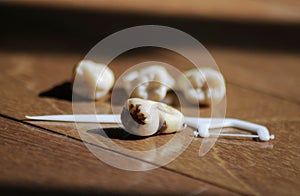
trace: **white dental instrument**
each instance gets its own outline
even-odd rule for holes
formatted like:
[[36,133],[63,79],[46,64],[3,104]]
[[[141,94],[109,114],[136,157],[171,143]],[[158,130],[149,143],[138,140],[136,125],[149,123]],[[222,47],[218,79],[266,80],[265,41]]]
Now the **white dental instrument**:
[[[244,137],[259,138],[260,141],[268,141],[275,138],[274,134],[270,135],[268,129],[264,126],[237,119],[227,118],[222,119],[220,118],[205,118],[189,117],[185,117],[185,121],[188,126],[198,129],[194,132],[194,136],[206,137],[213,136],[239,137]],[[106,114],[95,115],[91,114],[78,114],[74,115],[54,115],[32,116],[24,116],[30,120],[55,121],[72,122],[99,123],[121,123],[120,115]],[[209,133],[209,129],[219,128],[223,128],[226,127],[230,127],[239,128],[256,134],[258,135],[242,134],[215,133]],[[217,123],[213,122],[216,121]]]

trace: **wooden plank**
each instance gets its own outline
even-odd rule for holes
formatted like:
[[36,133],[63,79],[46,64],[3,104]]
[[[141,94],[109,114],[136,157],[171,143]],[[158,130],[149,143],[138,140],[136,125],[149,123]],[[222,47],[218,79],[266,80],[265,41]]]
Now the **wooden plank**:
[[[219,139],[211,152],[202,157],[198,157],[198,153],[200,146],[203,141],[199,140],[194,142],[181,156],[166,167],[182,171],[192,176],[196,176],[200,179],[209,179],[214,178],[216,183],[236,183],[227,186],[241,189],[245,192],[255,195],[266,195],[275,193],[279,195],[287,194],[292,195],[298,195],[300,190],[299,185],[299,173],[300,169],[299,164],[300,161],[298,140],[300,135],[296,132],[300,127],[299,121],[295,122],[275,122],[268,122],[264,123],[272,130],[275,130],[276,139],[270,142],[262,143],[258,143],[250,140],[246,141],[237,139]],[[230,176],[231,181],[225,180],[223,176]]]
[[166,1],[153,1],[148,0],[141,2],[130,0],[126,1],[126,3],[120,0],[115,0],[113,3],[108,0],[100,1],[88,0],[84,2],[76,1],[64,0],[57,2],[47,0],[41,1],[27,0],[25,1],[15,0],[13,1],[5,1],[3,2],[17,4],[53,7],[70,8],[84,9],[105,11],[142,13],[144,14],[155,15],[189,17],[197,18],[202,17],[222,20],[253,21],[258,21],[278,23],[278,22],[293,23],[299,23],[300,19],[299,10],[300,10],[300,6],[299,2],[294,0],[286,1],[277,1],[275,0],[266,2],[262,1],[257,1],[245,0],[247,1],[232,0],[224,2],[216,0],[206,1],[189,0],[189,1],[172,0]]
[[[221,187],[226,187],[241,193],[262,194],[274,191],[279,192],[289,189],[291,194],[300,191],[294,186],[297,181],[297,177],[293,177],[283,183],[278,175],[283,176],[285,180],[289,175],[299,174],[298,169],[288,169],[294,167],[299,161],[296,155],[299,150],[297,147],[298,139],[297,131],[300,127],[299,121],[290,121],[286,119],[283,122],[278,119],[268,120],[268,116],[263,120],[257,119],[253,121],[267,126],[272,134],[275,134],[276,140],[265,143],[261,143],[249,140],[237,139],[226,139],[220,138],[213,149],[204,157],[198,157],[198,152],[203,139],[196,139],[187,149],[183,154],[166,167],[193,177],[213,183]],[[141,151],[154,149],[163,145],[175,137],[172,135],[165,135],[141,139],[136,139],[125,134],[118,134],[116,129],[106,129],[109,138],[103,134],[96,124],[91,124],[79,130],[81,139],[94,142],[96,144],[101,145],[100,141],[105,144],[108,140],[112,139],[114,143],[127,149]],[[55,131],[64,133],[69,135],[71,133],[62,130],[68,130],[74,133],[77,129],[68,127],[63,123],[35,122],[36,125],[49,128]],[[184,132],[178,133],[181,138],[193,137],[191,129]],[[284,162],[274,164],[276,160],[281,160],[284,159]],[[269,182],[271,181],[278,186],[275,187]],[[255,188],[259,182],[261,188]],[[151,161],[146,156],[143,160]],[[152,160],[153,163],[160,160]],[[268,175],[264,175],[267,169]],[[249,171],[250,165],[253,170]],[[74,126],[72,123],[67,126]],[[234,164],[239,164],[235,168]],[[243,177],[248,176],[248,178]]]
[[214,48],[211,53],[215,58],[226,80],[230,83],[241,86],[288,100],[300,103],[300,78],[298,74],[300,73],[300,58],[298,52],[292,53],[284,52],[278,53],[280,52],[253,51],[229,49]]
[[[94,156],[90,152],[83,143],[61,136],[54,134],[48,133],[42,130],[10,120],[0,118],[0,146],[1,144],[0,153],[1,157],[0,162],[0,181],[1,183],[0,192],[8,190],[10,187],[16,189],[11,192],[16,192],[24,190],[33,193],[37,191],[46,192],[55,191],[59,193],[67,192],[74,193],[90,193],[121,194],[187,194],[197,194],[201,193],[212,194],[234,194],[234,193],[175,173],[163,169],[159,169],[142,172],[132,172],[118,169],[110,166],[100,161]],[[97,149],[105,152],[109,156],[113,156],[114,152]],[[123,157],[124,164],[131,161],[129,157]]]
[[[298,103],[300,102],[300,98],[299,88],[300,80],[298,76],[300,59],[298,53],[284,53],[243,50],[212,48],[210,50],[216,61],[227,82],[231,84],[237,85]],[[4,52],[1,56],[3,60],[2,68],[4,72],[8,67],[7,74],[15,77],[19,80],[26,81],[28,87],[42,93],[54,87],[58,90],[68,90],[68,85],[71,80],[72,70],[73,65],[80,60],[80,56],[73,54],[69,54],[64,57],[61,55],[45,55],[39,54],[39,59],[35,55],[27,56],[21,53],[12,55]],[[135,53],[128,54],[123,57],[118,58],[111,63],[111,66],[118,78],[122,72],[129,68],[129,67],[145,60],[155,60],[169,63],[180,69],[185,69],[192,67],[191,63],[181,57],[177,56],[172,53],[164,51],[159,51],[159,53],[151,52],[143,54],[139,54],[139,57],[133,57]],[[42,65],[45,72],[52,74],[56,71],[57,78],[55,82],[50,77],[46,77],[42,74],[36,74],[35,78],[29,76],[39,70]],[[53,58],[56,59],[55,63],[59,68],[55,69],[51,69]],[[62,93],[62,98],[66,99],[71,97],[66,93]]]
[[[36,54],[27,55],[15,53],[13,54],[3,52],[0,56],[3,60],[1,76],[1,83],[6,86],[1,89],[2,96],[1,107],[4,108],[2,114],[21,119],[26,115],[30,114],[35,115],[48,113],[49,114],[72,113],[70,84],[63,85],[72,81],[72,73],[73,65],[80,59],[75,55],[56,55]],[[272,97],[232,84],[227,84],[227,116],[250,120],[263,119],[274,120],[283,120],[298,119],[299,113],[299,105],[291,102]],[[182,70],[191,67],[191,64],[186,61],[176,57],[172,58],[169,53],[151,53],[145,55],[141,54],[134,58],[124,57],[113,61],[110,65],[114,72],[117,78],[127,69],[131,66],[144,61],[152,60],[156,58],[172,65]],[[96,102],[97,108],[96,112],[101,113],[111,113],[110,102]],[[205,107],[200,109],[204,116],[210,115],[210,107]],[[193,106],[189,104],[188,108],[193,112]],[[225,78],[230,77],[227,71]],[[9,91],[5,89],[14,89],[14,91]],[[16,97],[16,92],[21,95]],[[150,59],[149,55],[154,55]]]
[[[291,194],[298,193],[296,176],[300,173],[297,168],[298,159],[292,159],[298,152],[297,144],[298,138],[296,131],[299,127],[299,104],[280,99],[232,84],[227,84],[227,97],[228,103],[227,116],[253,121],[268,126],[271,132],[276,135],[276,140],[266,143],[259,143],[249,140],[237,140],[219,139],[213,150],[203,157],[198,156],[199,147],[203,140],[199,139],[194,140],[184,153],[165,168],[235,191],[239,193],[248,194],[282,193],[288,189]],[[25,114],[37,115],[44,114],[71,113],[72,109],[70,100],[52,96],[39,97],[39,93],[49,91],[65,82],[70,80],[73,65],[79,57],[53,54],[33,55],[2,53],[3,61],[2,67],[3,71],[0,79],[5,88],[1,88],[0,106],[1,114],[22,120]],[[36,125],[46,128],[58,133],[79,139],[88,139],[99,145],[99,141],[105,142],[111,139],[117,144],[126,148],[134,150],[149,150],[164,144],[172,139],[174,135],[157,136],[139,140],[135,139],[128,139],[128,135],[111,134],[110,138],[103,135],[95,124],[90,124],[77,131],[75,125],[70,123],[30,122]],[[148,58],[140,54],[136,59],[125,57],[115,61],[111,65],[118,78],[122,71],[140,61]],[[166,62],[185,70],[189,65],[185,61],[171,58],[167,55],[158,54],[159,59],[170,59]],[[99,113],[106,113],[110,110],[106,103],[97,103],[99,107]],[[191,136],[191,129],[178,134],[182,138]],[[201,114],[210,115],[210,108],[201,108]],[[284,182],[280,182],[280,177],[286,179],[288,174],[294,176]],[[270,164],[270,159],[274,162],[283,158],[284,162]],[[113,128],[106,131],[118,131]],[[14,91],[9,91],[5,89],[14,89]],[[62,93],[64,89],[55,94]],[[277,186],[272,185],[273,180]],[[190,108],[191,113],[194,108]],[[269,146],[274,146],[271,150]],[[269,173],[265,174],[267,169]],[[154,53],[150,53],[156,57]]]
[[[42,9],[46,14],[30,26],[26,23],[39,15],[41,6],[34,9],[23,9],[25,19],[12,24],[24,24],[23,36],[10,25],[1,38],[3,44],[1,48],[0,101],[1,114],[20,120],[27,114],[57,114],[72,113],[70,86],[73,65],[84,56],[79,52],[89,48],[87,43],[94,43],[102,37],[121,28],[138,24],[162,22],[192,32],[200,41],[204,40],[221,46],[238,47],[238,49],[208,47],[217,61],[227,81],[227,116],[248,120],[265,125],[276,135],[276,139],[267,143],[260,143],[245,139],[231,139],[219,138],[213,149],[203,157],[198,156],[199,147],[205,140],[195,139],[182,155],[156,173],[151,173],[154,177],[149,180],[144,174],[131,176],[132,172],[120,172],[122,181],[118,181],[117,177],[113,177],[111,181],[104,181],[105,177],[120,174],[118,170],[102,163],[97,167],[98,161],[82,144],[64,137],[54,140],[39,133],[39,129],[29,126],[24,129],[32,131],[18,137],[19,129],[23,130],[22,124],[13,125],[1,123],[3,130],[10,131],[1,142],[4,146],[0,151],[4,155],[1,164],[7,166],[3,170],[5,183],[15,186],[38,186],[44,188],[50,184],[54,190],[59,189],[78,187],[78,191],[94,190],[98,192],[111,193],[112,182],[118,185],[128,179],[142,179],[138,186],[143,187],[143,183],[156,182],[162,176],[176,175],[170,178],[178,183],[167,185],[167,179],[163,178],[163,186],[168,186],[168,190],[190,181],[195,184],[181,190],[186,193],[189,187],[194,190],[198,181],[205,182],[239,193],[256,195],[279,194],[297,195],[299,191],[299,157],[298,136],[300,110],[298,86],[299,56],[296,47],[292,47],[289,43],[297,42],[298,22],[288,21],[294,24],[273,26],[269,24],[265,26],[260,22],[282,22],[286,19],[262,19],[255,11],[256,18],[252,18],[246,10],[241,11],[254,23],[242,25],[244,20],[231,23],[201,20],[184,20],[178,21],[171,17],[163,18],[150,17],[144,20],[135,20],[136,14],[122,20],[123,27],[111,21],[118,21],[126,15],[119,15],[110,21],[110,26],[106,22],[99,22],[95,31],[86,33],[86,29],[95,28],[95,24],[86,21],[103,16],[114,16],[114,14],[95,14],[98,12],[72,11],[62,14],[65,9]],[[35,125],[46,128],[56,133],[79,140],[87,140],[99,145],[99,141],[106,142],[111,140],[116,144],[128,149],[141,151],[156,148],[171,140],[175,135],[165,135],[141,139],[133,138],[127,134],[116,133],[120,129],[106,129],[108,137],[104,135],[96,124],[87,125],[78,130],[73,123],[30,122]],[[182,70],[194,67],[187,60],[170,52],[149,50],[137,53],[133,52],[117,58],[110,65],[118,77],[131,66],[144,61],[154,60],[166,62]],[[111,113],[110,102],[96,103],[98,113]],[[116,193],[122,193],[128,188],[134,192],[135,180],[125,183],[124,190],[120,187],[116,189]],[[106,9],[105,5],[98,6],[88,1],[82,5],[78,4],[73,7],[94,7],[98,10]],[[176,134],[180,138],[191,138],[192,129]],[[216,16],[217,20],[241,19],[234,14],[230,16]],[[261,1],[252,3],[259,6],[258,10],[271,8]],[[39,162],[45,163],[49,170],[32,162],[31,155]],[[211,4],[220,6],[225,15],[228,8],[218,1]],[[209,116],[211,111],[209,107],[201,109],[201,115]],[[251,41],[256,42],[251,47],[258,50],[244,50],[242,46],[248,46]],[[227,192],[219,192],[213,187],[208,194],[227,194]],[[56,11],[60,12],[51,21],[43,22]],[[101,171],[104,167],[106,171],[103,178],[97,174],[94,170]],[[283,4],[296,8],[297,3],[290,1]],[[58,166],[56,162],[65,162],[61,157],[66,157],[68,164]],[[70,5],[62,0],[62,4],[54,5],[62,8]],[[21,10],[17,9],[11,14],[6,13],[5,16],[13,16]],[[188,105],[189,109],[186,114],[193,114],[194,108]],[[164,189],[156,184],[154,189],[159,192]],[[267,51],[262,50],[276,45],[275,50]],[[291,9],[281,5],[282,11]],[[82,176],[93,176],[86,181]],[[200,191],[206,186],[204,182],[200,187]],[[191,52],[199,52],[189,48],[185,48]],[[129,156],[123,156],[127,161],[131,160]],[[146,11],[136,4],[138,10]],[[56,24],[62,17],[64,22]],[[147,156],[142,160],[151,161]],[[236,6],[228,6],[237,11]],[[84,27],[73,35],[79,27]],[[42,35],[35,33],[41,29]],[[196,23],[203,28],[194,27]],[[175,146],[169,153],[176,151]],[[63,173],[66,177],[56,176]],[[114,7],[107,10],[119,10]],[[251,28],[251,37],[247,33]],[[222,29],[222,38],[218,33]],[[270,44],[276,40],[279,44]],[[147,184],[145,190],[151,190]],[[146,3],[146,8],[153,9]],[[169,4],[167,9],[173,11],[177,9],[170,9]],[[179,15],[187,13],[178,11]],[[250,41],[242,39],[250,37]],[[11,52],[2,51],[7,48]],[[48,146],[44,152],[44,144]],[[41,5],[45,2],[35,2]],[[273,2],[278,5],[283,2]],[[277,15],[282,12],[272,12]],[[52,26],[57,32],[52,32]],[[285,37],[280,42],[279,37]],[[171,22],[164,21],[172,18]],[[179,173],[190,178],[182,177]],[[82,38],[80,44],[78,38]],[[59,144],[63,140],[64,145]],[[70,171],[66,165],[70,165]],[[33,166],[33,170],[27,169]],[[74,153],[73,149],[79,150]],[[83,166],[82,170],[76,171]],[[94,40],[90,39],[91,34]],[[247,5],[247,0],[243,5]],[[293,48],[293,52],[288,49]],[[50,156],[45,158],[45,154]]]

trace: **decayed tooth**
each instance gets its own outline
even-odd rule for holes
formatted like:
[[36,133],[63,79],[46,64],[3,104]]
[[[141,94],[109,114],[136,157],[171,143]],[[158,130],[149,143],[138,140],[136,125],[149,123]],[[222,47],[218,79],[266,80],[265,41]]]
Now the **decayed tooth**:
[[[178,86],[183,93],[186,99],[192,103],[207,104],[211,103],[211,98],[213,101],[220,102],[224,97],[226,92],[225,83],[224,79],[221,73],[217,71],[210,68],[202,68],[200,69],[194,69],[187,71],[179,78],[178,82]],[[207,85],[210,84],[210,86]]]
[[169,89],[174,87],[175,83],[174,79],[172,77],[164,67],[155,65],[140,70],[138,71],[134,71],[124,76],[123,79],[126,91],[132,97],[147,99],[153,100],[156,101],[160,101],[164,99]]
[[140,136],[149,136],[154,134],[163,133],[171,133],[183,130],[186,126],[183,114],[177,110],[165,104],[153,101],[136,98],[128,99],[124,105],[121,115],[121,119],[122,123],[127,131],[132,134]]
[[111,69],[107,66],[103,64],[96,63],[92,61],[88,60],[81,60],[76,66],[74,70],[74,80],[76,79],[75,83],[76,82],[75,88],[73,87],[74,92],[82,97],[84,97],[90,99],[95,99],[97,100],[105,96],[113,86],[115,80],[114,75]]

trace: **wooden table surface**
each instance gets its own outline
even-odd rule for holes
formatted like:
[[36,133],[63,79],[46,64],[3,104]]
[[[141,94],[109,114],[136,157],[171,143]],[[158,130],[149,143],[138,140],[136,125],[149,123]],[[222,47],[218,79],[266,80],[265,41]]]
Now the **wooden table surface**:
[[[245,22],[219,18],[189,18],[145,15],[138,13],[109,12],[83,9],[67,9],[63,7],[32,5],[1,3],[0,8],[0,20],[3,28],[0,33],[0,64],[1,68],[0,113],[0,193],[42,193],[79,194],[84,193],[194,195],[204,194],[219,195],[299,195],[300,191],[300,133],[300,57],[299,20],[293,18],[285,24],[286,17],[277,23],[255,20]],[[117,152],[107,147],[92,143],[83,144],[86,137],[113,141],[117,144],[129,149],[146,150],[162,145],[176,134],[158,136],[141,139],[128,139],[128,135],[113,134],[109,137],[105,137],[92,131],[98,125],[92,124],[78,130],[73,123],[25,121],[24,115],[61,114],[72,114],[72,103],[70,85],[73,67],[95,44],[106,36],[123,28],[145,24],[157,24],[175,27],[192,35],[205,45],[216,61],[226,80],[227,92],[227,106],[226,117],[238,118],[265,125],[276,138],[268,142],[259,142],[249,139],[219,138],[213,148],[205,156],[199,157],[198,152],[203,139],[196,137],[183,153],[172,162],[156,169],[147,171],[127,171],[113,167],[105,163],[92,154],[87,147],[93,148],[108,157],[119,156],[127,165],[133,162],[147,166],[155,164],[147,159],[138,159],[122,152]],[[116,58],[110,65],[118,78],[124,70],[137,63],[152,60],[165,62],[184,70],[192,66],[184,57],[162,49],[147,48],[128,52]],[[110,101],[96,103],[98,113],[111,113]],[[211,107],[202,107],[200,115],[210,116]],[[192,137],[187,133],[179,133],[184,137]],[[186,49],[191,52],[197,52],[190,48]]]

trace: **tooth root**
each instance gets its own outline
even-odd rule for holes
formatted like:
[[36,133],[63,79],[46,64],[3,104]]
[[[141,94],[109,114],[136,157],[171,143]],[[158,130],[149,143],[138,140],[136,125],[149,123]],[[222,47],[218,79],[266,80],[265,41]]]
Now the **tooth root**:
[[182,113],[175,109],[165,104],[148,100],[145,100],[137,98],[132,98],[127,100],[123,108],[121,115],[121,119],[124,126],[127,131],[132,134],[142,136],[148,136],[159,133],[171,133],[183,130],[185,128],[184,117]]
[[160,117],[160,121],[164,122],[164,127],[162,131],[161,129],[161,133],[171,133],[180,131],[184,129],[185,128],[184,123],[185,125],[183,114],[179,111],[172,107],[162,103],[158,103],[157,106],[157,108],[159,112]]

